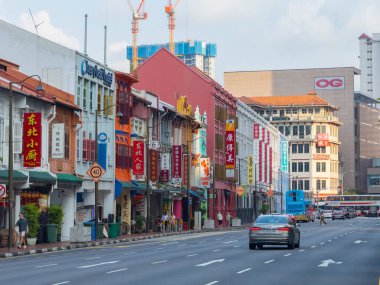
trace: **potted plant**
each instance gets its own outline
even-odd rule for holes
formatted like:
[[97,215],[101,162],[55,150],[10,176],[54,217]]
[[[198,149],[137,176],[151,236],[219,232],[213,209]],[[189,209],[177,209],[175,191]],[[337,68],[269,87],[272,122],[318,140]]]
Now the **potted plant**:
[[145,218],[141,215],[137,215],[136,218],[136,232],[138,233],[142,233],[142,230],[145,222]]
[[52,205],[48,207],[48,216],[49,224],[47,224],[47,231],[48,241],[51,242],[57,242],[57,238],[60,234],[61,232],[61,228],[63,221],[63,211],[61,206],[59,205]]
[[27,241],[28,245],[36,245],[37,235],[40,225],[38,220],[39,216],[39,208],[34,204],[26,204],[22,209],[28,222],[28,226]]

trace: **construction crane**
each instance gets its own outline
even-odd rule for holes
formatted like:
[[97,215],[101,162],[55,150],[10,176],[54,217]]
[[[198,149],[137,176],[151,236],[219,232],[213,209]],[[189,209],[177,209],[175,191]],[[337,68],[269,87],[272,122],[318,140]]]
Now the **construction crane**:
[[144,5],[145,0],[141,0],[137,10],[135,10],[130,0],[127,0],[131,10],[133,18],[132,19],[132,30],[133,40],[132,57],[132,61],[131,72],[133,72],[138,66],[138,57],[137,42],[137,38],[139,30],[138,28],[139,26],[139,20],[146,20],[149,14],[145,12]]
[[169,38],[169,48],[170,52],[174,54],[175,52],[174,34],[175,26],[175,10],[180,0],[175,0],[177,1],[173,5],[171,0],[168,0],[168,4],[169,5],[165,6],[165,11],[168,16]]

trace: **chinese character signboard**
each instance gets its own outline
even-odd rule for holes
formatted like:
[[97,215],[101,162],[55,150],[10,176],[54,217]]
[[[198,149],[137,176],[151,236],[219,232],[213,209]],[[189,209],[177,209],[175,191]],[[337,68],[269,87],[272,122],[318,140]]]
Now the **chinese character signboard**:
[[172,178],[182,178],[181,172],[182,164],[182,149],[181,145],[174,145],[172,148]]
[[183,156],[184,160],[183,158],[183,182],[186,186],[187,184],[187,177],[189,168],[187,167],[189,167],[189,163],[188,158],[189,160],[189,155],[185,154]]
[[288,141],[281,141],[281,171],[284,172],[288,172]]
[[325,147],[329,145],[329,135],[326,133],[318,133],[317,136],[317,146],[320,147]]
[[210,158],[201,158],[200,161],[200,172],[201,187],[208,188],[210,187]]
[[227,120],[226,123],[226,169],[234,169],[235,165],[235,124],[234,120]]
[[263,153],[263,143],[261,140],[259,143],[259,181],[263,181],[262,178],[262,169]]
[[167,183],[168,181],[169,183],[169,170],[161,170],[160,176],[161,180],[161,182]]
[[144,141],[138,140],[137,140],[133,142],[133,174],[136,175],[144,175]]
[[152,150],[148,151],[150,152],[150,179],[151,181],[156,182],[158,178],[157,176],[158,172],[158,154],[157,150],[150,149]]
[[272,184],[273,172],[273,159],[272,161],[273,151],[271,146],[269,149],[269,183]]
[[253,164],[253,156],[248,156],[247,159],[247,165],[248,181],[248,185],[251,186],[253,185],[254,181]]
[[64,158],[65,154],[65,145],[64,134],[65,136],[64,129],[64,124],[62,123],[52,124],[52,139],[51,154],[53,159],[55,159]]
[[170,170],[170,154],[168,153],[162,153],[161,156],[161,170]]
[[253,130],[253,138],[255,139],[259,139],[260,135],[260,131],[259,124],[256,123],[252,126],[254,127]]
[[23,134],[23,149],[24,163],[24,167],[41,167],[41,142],[42,138],[41,125],[41,113],[24,113]]

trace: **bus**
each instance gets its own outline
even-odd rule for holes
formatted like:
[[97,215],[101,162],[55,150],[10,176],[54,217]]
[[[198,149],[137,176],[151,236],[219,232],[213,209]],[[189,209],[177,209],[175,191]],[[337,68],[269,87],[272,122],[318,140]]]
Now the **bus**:
[[313,193],[312,191],[296,190],[290,190],[286,192],[286,213],[294,215],[297,221],[301,221],[305,222],[314,221],[314,216]]
[[369,216],[376,216],[380,208],[380,194],[374,194],[370,195],[332,195],[326,197],[325,206],[326,208],[337,209],[351,209]]

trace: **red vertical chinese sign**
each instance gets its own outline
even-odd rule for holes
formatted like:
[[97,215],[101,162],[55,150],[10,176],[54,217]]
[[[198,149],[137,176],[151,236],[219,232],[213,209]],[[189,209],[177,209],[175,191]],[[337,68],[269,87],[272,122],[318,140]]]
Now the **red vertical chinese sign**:
[[41,142],[42,138],[41,125],[41,113],[24,113],[23,132],[23,149],[24,163],[24,167],[41,167]]
[[152,149],[151,151],[150,149],[150,179],[152,182],[156,182],[158,178],[158,161],[157,157],[158,157],[157,151]]
[[172,148],[172,163],[173,161],[172,168],[172,178],[181,178],[182,157],[182,149],[181,145],[174,145]]
[[260,133],[259,124],[255,123],[253,126],[253,138],[255,139],[259,139],[260,135]]
[[227,120],[226,123],[226,138],[225,136],[226,142],[225,144],[226,148],[226,159],[225,166],[226,164],[226,169],[234,169],[235,167],[235,124],[234,120]]
[[144,141],[143,141],[138,140],[133,142],[133,174],[136,175],[144,175]]

